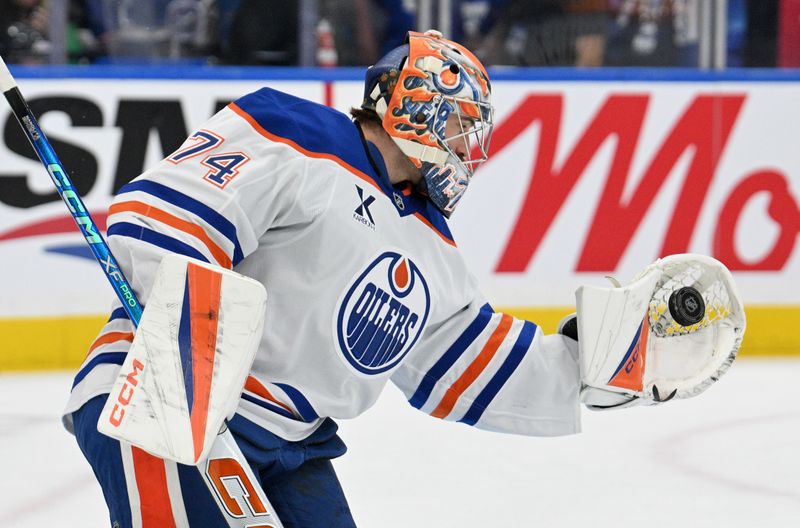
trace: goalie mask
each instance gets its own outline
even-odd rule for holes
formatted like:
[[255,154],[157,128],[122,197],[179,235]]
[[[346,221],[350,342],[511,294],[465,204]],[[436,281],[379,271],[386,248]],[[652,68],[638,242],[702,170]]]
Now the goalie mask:
[[477,58],[463,46],[443,38],[439,32],[430,31],[423,33],[409,32],[406,44],[391,51],[367,71],[363,109],[375,111],[382,121],[383,128],[403,152],[420,171],[423,190],[446,217],[450,216],[463,195],[478,165],[486,160],[492,126],[491,86],[486,71]]

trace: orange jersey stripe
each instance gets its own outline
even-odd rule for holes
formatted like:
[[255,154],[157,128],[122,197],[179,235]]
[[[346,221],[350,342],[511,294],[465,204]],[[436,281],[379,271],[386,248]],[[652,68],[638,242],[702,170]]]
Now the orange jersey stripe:
[[457,247],[456,243],[452,240],[449,239],[444,235],[437,230],[435,228],[424,216],[419,213],[414,213],[415,218],[416,217],[435,232],[445,243],[454,247]]
[[134,336],[133,332],[108,332],[97,337],[90,347],[87,355],[92,353],[96,349],[102,345],[122,340],[132,342]]
[[268,390],[268,389],[255,378],[251,376],[248,376],[244,388],[250,392],[270,401],[283,408],[294,415],[297,415],[289,406],[275,398]]
[[455,405],[458,399],[483,371],[494,356],[503,341],[507,335],[513,323],[513,319],[510,315],[504,314],[499,324],[479,354],[462,374],[451,386],[446,392],[443,398],[431,415],[438,418],[443,418],[447,417]]
[[[235,104],[231,103],[227,106],[238,115],[247,121],[258,133],[274,142],[279,142],[287,145],[308,157],[319,159],[326,159],[336,163],[346,170],[370,185],[383,194],[383,190],[380,187],[371,177],[337,157],[330,154],[313,152],[305,149],[290,139],[281,137],[273,134],[264,129],[255,119]],[[418,213],[413,214],[427,226],[433,230],[440,238],[448,244],[455,247],[456,245],[454,241],[450,240],[436,229],[428,220]]]
[[126,201],[112,204],[109,210],[109,215],[124,212],[132,212],[158,221],[194,237],[201,241],[208,249],[218,263],[223,267],[230,269],[232,268],[231,259],[223,249],[216,244],[198,224],[179,218],[162,210],[145,203],[137,201]]
[[208,414],[208,409],[214,362],[218,325],[220,294],[222,275],[211,270],[190,263],[187,268],[189,292],[189,306],[191,322],[192,361],[193,381],[193,407],[191,413],[191,423],[196,461],[200,456],[204,442],[204,435]]
[[167,484],[166,471],[164,461],[132,445],[131,449],[137,488],[139,493],[142,519],[142,528],[175,528],[175,526]]

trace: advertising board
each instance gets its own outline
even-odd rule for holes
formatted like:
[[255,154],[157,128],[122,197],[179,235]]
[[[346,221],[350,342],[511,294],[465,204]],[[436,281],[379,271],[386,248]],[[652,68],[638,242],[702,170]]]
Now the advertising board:
[[[489,161],[480,169],[451,223],[456,240],[492,305],[539,322],[549,332],[574,302],[574,289],[583,284],[603,285],[611,275],[624,282],[661,255],[689,252],[707,254],[722,260],[733,272],[747,307],[749,323],[743,351],[747,354],[792,354],[800,351],[800,261],[800,156],[796,142],[800,134],[800,78],[701,77],[638,74],[621,81],[608,74],[584,79],[569,72],[499,74],[494,82],[495,126]],[[182,76],[179,70],[170,78],[126,77],[118,73],[60,78],[21,73],[18,82],[95,219],[102,227],[112,195],[126,182],[179,147],[188,134],[229,101],[265,85],[347,111],[362,98],[359,72],[304,75],[271,76],[268,69],[262,75],[224,77],[222,73]],[[0,369],[65,368],[78,364],[107,314],[113,294],[81,238],[9,110],[0,107],[0,262],[0,336],[5,352]]]

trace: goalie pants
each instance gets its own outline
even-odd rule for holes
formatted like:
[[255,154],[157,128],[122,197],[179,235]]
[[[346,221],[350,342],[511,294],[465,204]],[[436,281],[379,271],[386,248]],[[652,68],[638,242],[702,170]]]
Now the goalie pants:
[[[92,399],[73,414],[74,431],[79,445],[101,486],[114,528],[228,527],[197,468],[159,459],[143,451],[100,434],[96,425],[107,394]],[[355,526],[344,495],[330,460],[345,453],[346,447],[336,434],[337,424],[329,418],[309,437],[299,442],[290,442],[280,438],[236,414],[228,425],[234,437],[285,528],[347,528]]]

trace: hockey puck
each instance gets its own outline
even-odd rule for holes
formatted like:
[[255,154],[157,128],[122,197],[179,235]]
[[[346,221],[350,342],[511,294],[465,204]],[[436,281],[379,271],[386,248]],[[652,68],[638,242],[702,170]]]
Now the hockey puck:
[[673,320],[682,326],[691,326],[703,320],[705,313],[705,304],[701,293],[693,287],[684,287],[670,294],[668,304],[669,310]]

